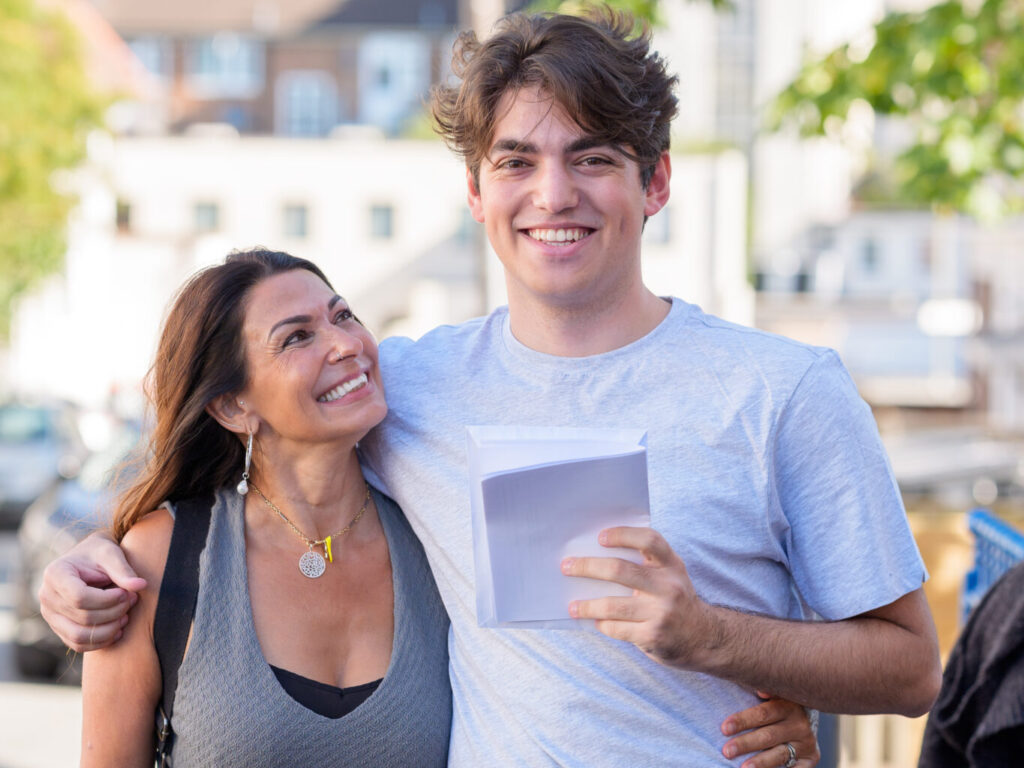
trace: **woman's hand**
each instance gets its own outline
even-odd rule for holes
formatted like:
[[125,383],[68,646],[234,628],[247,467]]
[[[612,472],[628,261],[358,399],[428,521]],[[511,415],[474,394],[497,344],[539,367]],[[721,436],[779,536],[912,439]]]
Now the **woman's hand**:
[[802,706],[784,699],[772,698],[758,691],[759,696],[766,700],[755,706],[729,716],[722,724],[722,733],[727,736],[734,736],[723,747],[723,754],[730,758],[754,752],[759,752],[742,763],[741,768],[774,768],[786,765],[791,755],[785,744],[792,745],[796,757],[795,768],[812,768],[817,765],[820,755],[817,741],[807,710]]

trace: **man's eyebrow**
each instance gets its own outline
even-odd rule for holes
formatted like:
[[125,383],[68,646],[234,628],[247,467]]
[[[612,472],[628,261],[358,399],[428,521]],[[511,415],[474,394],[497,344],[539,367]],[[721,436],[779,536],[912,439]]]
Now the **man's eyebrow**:
[[[539,150],[533,143],[508,138],[497,140],[492,147],[492,152],[521,152],[525,154],[536,154]],[[566,148],[566,153],[574,153],[605,146],[614,147],[608,141],[592,136],[583,136],[570,143]]]
[[511,138],[499,139],[494,143],[491,149],[492,152],[498,151],[519,152],[526,154],[536,154],[538,150],[536,146],[528,142],[519,141]]
[[570,153],[580,152],[599,147],[615,147],[610,142],[592,136],[585,136],[573,141],[566,149]]
[[[312,317],[308,315],[298,315],[283,319],[274,324],[270,330],[267,337],[269,339],[278,328],[285,325],[307,323],[312,321]],[[327,308],[329,312],[338,302],[343,300],[341,296],[336,294],[327,302]]]

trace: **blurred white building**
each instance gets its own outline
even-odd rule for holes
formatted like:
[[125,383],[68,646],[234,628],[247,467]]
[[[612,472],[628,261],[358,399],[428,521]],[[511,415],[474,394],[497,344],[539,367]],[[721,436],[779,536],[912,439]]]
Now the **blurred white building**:
[[319,264],[371,328],[381,331],[406,316],[410,299],[428,283],[444,286],[417,305],[418,323],[438,322],[481,312],[479,274],[466,223],[463,178],[458,164],[441,144],[359,137],[309,141],[239,136],[231,130],[220,135],[131,138],[92,137],[89,166],[77,178],[81,203],[71,223],[64,274],[53,277],[41,291],[22,300],[13,329],[10,364],[17,389],[42,390],[78,401],[97,402],[113,387],[133,386],[149,366],[163,312],[178,285],[198,268],[217,262],[232,249],[260,245],[307,257]]
[[[192,0],[176,7],[154,2],[65,0],[87,27],[93,50],[126,52],[122,34],[151,72],[143,99],[118,104],[110,115],[122,133],[110,144],[98,143],[68,256],[68,276],[94,273],[92,252],[133,253],[121,272],[156,270],[168,285],[230,248],[259,243],[310,254],[366,292],[364,313],[379,330],[417,333],[437,322],[461,319],[502,302],[501,271],[465,211],[460,170],[437,143],[382,140],[408,117],[429,83],[448,74],[446,55],[458,17],[495,14],[499,3],[418,0],[411,4],[306,0],[288,7],[260,0],[233,0],[201,14]],[[658,290],[683,296],[731,319],[754,322],[751,280],[761,289],[757,322],[773,330],[837,347],[873,405],[988,411],[993,423],[1018,429],[1024,419],[1020,353],[1011,341],[1020,329],[1015,258],[992,258],[992,244],[1013,253],[1011,230],[985,235],[967,221],[936,219],[922,212],[856,209],[851,194],[860,171],[858,149],[872,141],[895,142],[900,133],[864,114],[851,122],[840,141],[759,132],[762,107],[793,77],[806,52],[824,52],[849,39],[868,47],[870,26],[888,9],[926,6],[929,0],[865,0],[837,5],[805,0],[735,0],[732,12],[715,12],[709,2],[662,3],[667,26],[656,31],[655,45],[679,76],[680,114],[674,126],[674,148],[687,159],[676,161],[672,200],[646,231],[644,277]],[[981,331],[937,335],[917,322],[948,311],[950,299],[974,304],[984,313]],[[26,384],[32,356],[18,336],[9,368]],[[136,371],[138,365],[114,361],[108,369]],[[160,313],[147,298],[138,316]],[[41,298],[26,299],[24,318]],[[140,334],[152,338],[153,321]]]
[[1024,265],[1018,255],[1024,224],[1015,221],[987,229],[968,219],[888,206],[873,208],[857,202],[867,151],[894,154],[908,138],[896,121],[875,120],[869,109],[855,111],[839,136],[804,140],[786,131],[769,135],[760,130],[763,109],[797,72],[805,56],[821,55],[846,42],[866,53],[873,44],[872,25],[887,12],[920,10],[934,4],[934,0],[864,0],[825,4],[814,0],[735,0],[732,13],[715,13],[708,3],[662,3],[669,26],[656,34],[656,44],[679,74],[680,115],[675,126],[676,146],[726,142],[746,153],[750,171],[750,270],[758,290],[757,324],[801,339],[836,347],[857,380],[863,394],[874,406],[932,410],[941,423],[956,414],[988,430],[1020,433],[1024,428],[1024,341],[1024,318],[1021,314]]
[[[975,402],[976,394],[969,354],[969,337],[981,329],[981,307],[974,302],[975,286],[971,271],[970,222],[963,219],[937,219],[927,212],[857,211],[836,226],[811,229],[804,251],[810,254],[797,290],[762,293],[757,316],[760,326],[838,350],[852,372],[864,397],[875,406],[904,406],[922,408],[966,408]],[[959,308],[967,317],[950,317]]]
[[[482,229],[468,214],[463,165],[439,141],[389,140],[373,132],[343,130],[326,139],[239,136],[230,126],[206,126],[183,135],[142,137],[94,135],[90,144],[90,163],[74,179],[81,202],[71,221],[65,270],[21,302],[15,318],[9,360],[11,384],[16,391],[44,393],[94,405],[101,403],[114,391],[135,387],[150,363],[162,315],[176,288],[195,270],[218,261],[230,250],[260,245],[306,257],[320,265],[367,325],[381,336],[397,333],[415,336],[436,325],[463,321],[504,302],[502,270],[493,254],[484,253]],[[647,224],[644,268],[651,286],[663,294],[677,294],[742,323],[752,319],[752,293],[746,283],[744,246],[745,164],[737,152],[674,158],[673,202]]]
[[[449,46],[454,22],[487,3],[386,3],[307,0],[283,10],[273,3],[234,0],[207,14],[157,3],[96,0],[95,7],[130,43],[157,80],[146,103],[120,104],[111,115],[129,133],[96,150],[91,182],[73,233],[67,274],[94,272],[81,261],[93,250],[133,254],[125,275],[151,264],[170,284],[230,248],[259,243],[307,254],[366,291],[363,312],[379,330],[417,333],[437,322],[460,319],[504,301],[500,270],[466,211],[459,166],[434,142],[384,141],[370,126],[393,131],[429,82],[448,73],[441,49]],[[686,159],[676,159],[672,201],[645,233],[645,278],[658,290],[692,299],[709,310],[743,322],[754,322],[751,277],[761,290],[757,322],[768,328],[838,348],[871,403],[884,406],[988,410],[994,423],[1019,426],[1024,419],[1019,353],[1011,341],[1021,326],[1016,259],[992,257],[992,244],[1013,253],[1011,229],[987,234],[962,219],[942,220],[922,212],[855,209],[851,193],[860,171],[858,147],[899,135],[864,114],[847,126],[842,142],[759,132],[762,107],[793,77],[806,52],[823,52],[850,39],[870,46],[869,27],[888,9],[926,6],[929,0],[865,0],[837,5],[804,0],[736,0],[732,13],[715,12],[709,3],[663,3],[667,26],[656,31],[655,45],[679,76],[680,114],[674,126],[674,146]],[[918,323],[949,309],[948,299],[975,304],[983,313],[982,333],[936,334]],[[21,377],[31,356],[17,338],[12,366]],[[116,47],[117,35],[96,35],[94,24],[89,35]],[[383,86],[402,91],[390,100]],[[101,236],[100,221],[115,225]]]

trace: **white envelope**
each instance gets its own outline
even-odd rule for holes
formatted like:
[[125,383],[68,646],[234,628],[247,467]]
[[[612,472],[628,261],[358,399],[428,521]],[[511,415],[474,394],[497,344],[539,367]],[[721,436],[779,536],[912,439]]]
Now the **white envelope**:
[[629,588],[606,581],[563,576],[560,562],[567,556],[621,557],[639,563],[640,555],[636,550],[602,547],[596,538],[602,529],[619,525],[645,527],[650,525],[646,456],[646,431],[637,429],[472,426],[467,428],[478,624],[483,627],[582,629],[594,623],[570,618],[567,607],[572,600],[632,594]]

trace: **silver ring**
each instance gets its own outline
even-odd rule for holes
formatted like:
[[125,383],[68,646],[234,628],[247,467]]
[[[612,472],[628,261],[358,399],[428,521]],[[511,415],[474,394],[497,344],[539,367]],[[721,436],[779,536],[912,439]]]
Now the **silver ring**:
[[792,744],[788,742],[783,744],[788,751],[788,758],[782,768],[793,768],[797,763],[796,751]]

